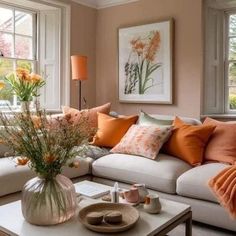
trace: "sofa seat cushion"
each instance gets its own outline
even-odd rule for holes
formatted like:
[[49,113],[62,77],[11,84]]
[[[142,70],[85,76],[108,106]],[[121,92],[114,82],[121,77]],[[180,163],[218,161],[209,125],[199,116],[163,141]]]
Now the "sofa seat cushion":
[[92,165],[92,169],[93,175],[106,178],[129,183],[144,183],[150,188],[164,192],[174,194],[176,193],[176,181],[179,176],[183,173],[191,168],[191,166],[183,161],[168,155],[164,154],[159,154],[156,160],[153,160],[138,156],[133,155],[121,154],[109,154],[111,155],[104,156],[96,160]]
[[207,164],[204,164],[204,165],[193,168],[182,174],[177,180],[177,194],[182,196],[205,200],[214,202],[218,202],[216,198],[208,186],[208,182],[211,178],[215,176],[228,165],[220,163],[211,163]]
[[[0,196],[2,196],[20,191],[21,191],[25,183],[30,179],[36,176],[36,174],[31,170],[30,170],[28,166],[16,166],[16,163],[10,158],[0,158]],[[78,158],[79,164],[78,168],[74,168],[64,167],[63,170],[62,174],[70,178],[73,178],[81,176],[89,173],[90,166],[90,162],[85,159],[82,159]]]
[[1,158],[0,161],[0,196],[3,196],[12,193],[20,191],[25,183],[30,179],[36,176],[34,172],[30,170],[28,166],[16,166],[16,163],[12,160],[14,159],[6,158]]

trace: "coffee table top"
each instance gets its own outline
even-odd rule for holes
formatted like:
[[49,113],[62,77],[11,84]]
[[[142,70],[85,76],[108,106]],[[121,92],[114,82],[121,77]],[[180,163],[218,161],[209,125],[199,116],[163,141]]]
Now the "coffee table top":
[[[0,206],[0,231],[7,233],[11,235],[30,236],[40,236],[44,235],[51,236],[71,236],[80,235],[87,236],[100,235],[85,228],[79,221],[77,216],[70,220],[64,223],[58,225],[46,227],[44,226],[38,226],[32,225],[25,221],[22,215],[21,210],[21,201],[17,201],[6,205]],[[122,235],[126,236],[135,235],[154,235],[156,234],[166,227],[172,224],[176,220],[191,210],[190,206],[180,203],[168,200],[162,199],[161,198],[162,210],[160,214],[151,214],[147,213],[143,210],[142,205],[136,206],[140,213],[140,218],[135,227],[127,231],[122,233],[112,234],[113,235]],[[84,197],[79,204],[79,209],[90,204],[95,203],[102,200],[96,199],[89,199]]]

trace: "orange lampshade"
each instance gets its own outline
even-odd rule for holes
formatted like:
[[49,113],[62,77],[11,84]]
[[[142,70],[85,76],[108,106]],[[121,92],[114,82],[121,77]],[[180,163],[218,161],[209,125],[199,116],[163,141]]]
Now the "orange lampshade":
[[87,58],[86,56],[74,55],[72,56],[71,57],[72,75],[72,79],[75,80],[86,80],[88,79],[87,66]]

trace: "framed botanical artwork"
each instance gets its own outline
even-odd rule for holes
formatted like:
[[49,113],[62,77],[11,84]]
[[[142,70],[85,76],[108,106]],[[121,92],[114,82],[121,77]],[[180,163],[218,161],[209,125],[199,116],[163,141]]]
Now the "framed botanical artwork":
[[120,102],[141,103],[172,104],[172,54],[173,20],[170,20],[161,22],[119,29],[119,98]]

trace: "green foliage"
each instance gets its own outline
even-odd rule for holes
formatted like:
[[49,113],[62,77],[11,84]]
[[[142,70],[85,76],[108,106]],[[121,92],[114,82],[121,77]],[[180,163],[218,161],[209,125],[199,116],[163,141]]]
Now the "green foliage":
[[230,93],[229,98],[230,109],[236,109],[236,95],[232,94],[231,95]]
[[17,62],[17,66],[18,68],[22,68],[28,70],[31,74],[32,70],[32,65],[29,61],[19,60]]

